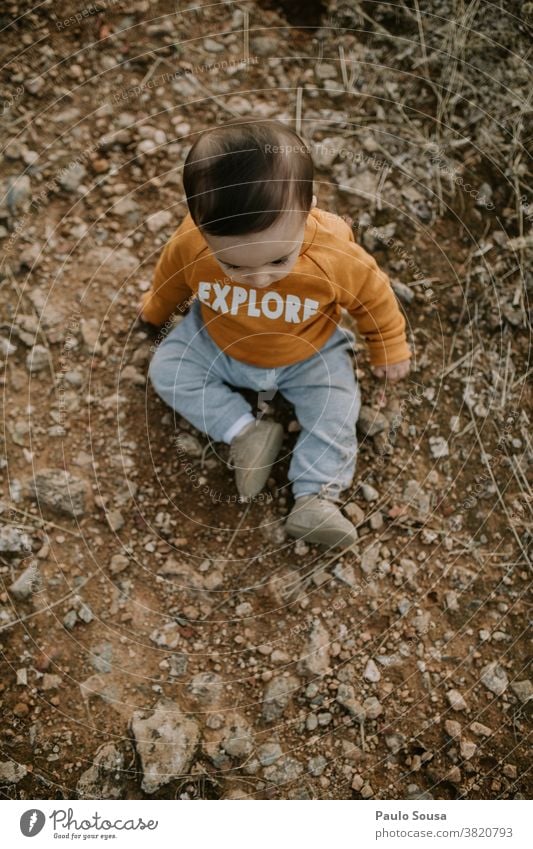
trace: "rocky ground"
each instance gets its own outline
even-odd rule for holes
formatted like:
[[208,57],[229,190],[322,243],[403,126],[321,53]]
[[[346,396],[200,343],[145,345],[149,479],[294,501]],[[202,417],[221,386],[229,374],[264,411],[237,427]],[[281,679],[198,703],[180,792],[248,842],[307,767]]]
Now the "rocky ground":
[[[103,1],[96,5],[6,3],[3,10],[2,151],[0,333],[3,416],[0,513],[1,793],[4,798],[140,798],[495,799],[528,797],[528,710],[533,692],[528,665],[527,613],[531,536],[529,342],[532,237],[530,80],[526,63],[533,23],[533,3],[449,3],[342,3],[307,4],[305,28],[294,5],[229,3],[180,12],[173,3]],[[264,411],[286,424],[284,451],[262,498],[248,507],[238,504],[224,446],[211,444],[165,407],[146,383],[147,364],[161,334],[135,322],[134,308],[164,244],[184,214],[180,168],[192,139],[204,127],[241,115],[289,119],[315,148],[319,205],[352,217],[356,236],[387,271],[406,315],[414,358],[410,378],[392,387],[372,378],[364,346],[358,343],[354,362],[363,392],[358,471],[344,508],[359,528],[360,552],[343,556],[287,539],[282,524],[292,502],[285,474],[298,426],[291,408],[278,397]]]

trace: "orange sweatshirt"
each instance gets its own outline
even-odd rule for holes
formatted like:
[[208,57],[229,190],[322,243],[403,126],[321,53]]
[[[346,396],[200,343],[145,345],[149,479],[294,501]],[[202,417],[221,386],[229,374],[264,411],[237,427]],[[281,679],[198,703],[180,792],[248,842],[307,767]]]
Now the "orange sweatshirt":
[[142,296],[143,317],[155,325],[163,324],[179,306],[195,297],[200,300],[202,317],[211,337],[226,354],[251,365],[267,368],[293,364],[311,356],[324,345],[337,326],[343,307],[354,317],[359,331],[367,342],[372,365],[390,365],[410,358],[411,354],[405,335],[405,322],[387,275],[379,269],[375,260],[354,240],[351,228],[339,216],[314,208],[308,216],[303,243],[295,266],[284,278],[262,289],[238,285],[218,265],[200,231],[188,214],[167,243],[157,264],[151,289]]

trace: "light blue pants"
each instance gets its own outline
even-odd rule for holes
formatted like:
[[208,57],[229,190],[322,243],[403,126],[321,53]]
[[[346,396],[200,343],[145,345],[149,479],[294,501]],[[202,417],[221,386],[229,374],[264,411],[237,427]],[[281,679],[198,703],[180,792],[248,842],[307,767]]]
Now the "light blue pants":
[[355,427],[361,404],[359,384],[356,380],[350,352],[355,337],[352,332],[339,326],[317,353],[295,364],[273,368],[264,368],[246,364],[224,353],[210,336],[203,322],[199,301],[195,300],[186,316],[166,337],[156,349],[149,368],[149,378],[159,396],[198,430],[209,435],[213,441],[220,441],[236,421],[252,409],[249,403],[235,388],[240,387],[268,394],[269,399],[277,389],[294,407],[301,429],[291,459],[288,473],[295,498],[305,494],[319,493],[335,501],[341,501],[340,493],[351,484],[355,470],[357,447]]

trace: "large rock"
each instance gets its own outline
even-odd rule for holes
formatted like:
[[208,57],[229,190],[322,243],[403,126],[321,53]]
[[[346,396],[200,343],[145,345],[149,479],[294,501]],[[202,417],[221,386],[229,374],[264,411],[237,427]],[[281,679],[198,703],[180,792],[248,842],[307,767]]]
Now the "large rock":
[[121,786],[121,773],[124,769],[124,756],[113,743],[108,743],[101,746],[95,754],[93,763],[80,777],[77,784],[77,794],[80,799],[116,799],[121,798],[123,790]]
[[152,794],[165,784],[188,773],[200,738],[199,726],[194,720],[186,716],[177,705],[169,700],[159,702],[152,711],[135,711],[132,717],[131,726],[137,751],[140,757],[143,772],[142,789],[148,794]]
[[45,506],[58,513],[65,514],[72,517],[78,517],[84,515],[88,510],[92,501],[92,494],[89,484],[84,480],[63,469],[56,469],[49,468],[38,471],[28,485],[31,496],[38,502],[39,506]]
[[484,686],[497,696],[503,695],[503,694],[507,688],[509,681],[505,669],[499,665],[495,660],[485,666],[482,670],[480,677],[480,679]]

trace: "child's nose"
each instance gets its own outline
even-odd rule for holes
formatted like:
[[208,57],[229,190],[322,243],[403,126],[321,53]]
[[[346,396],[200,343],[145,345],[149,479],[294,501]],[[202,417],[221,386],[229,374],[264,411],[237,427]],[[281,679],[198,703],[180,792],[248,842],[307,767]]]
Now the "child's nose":
[[259,274],[254,274],[248,277],[248,282],[252,285],[258,286],[267,285],[270,281],[270,275],[267,273],[263,273]]

